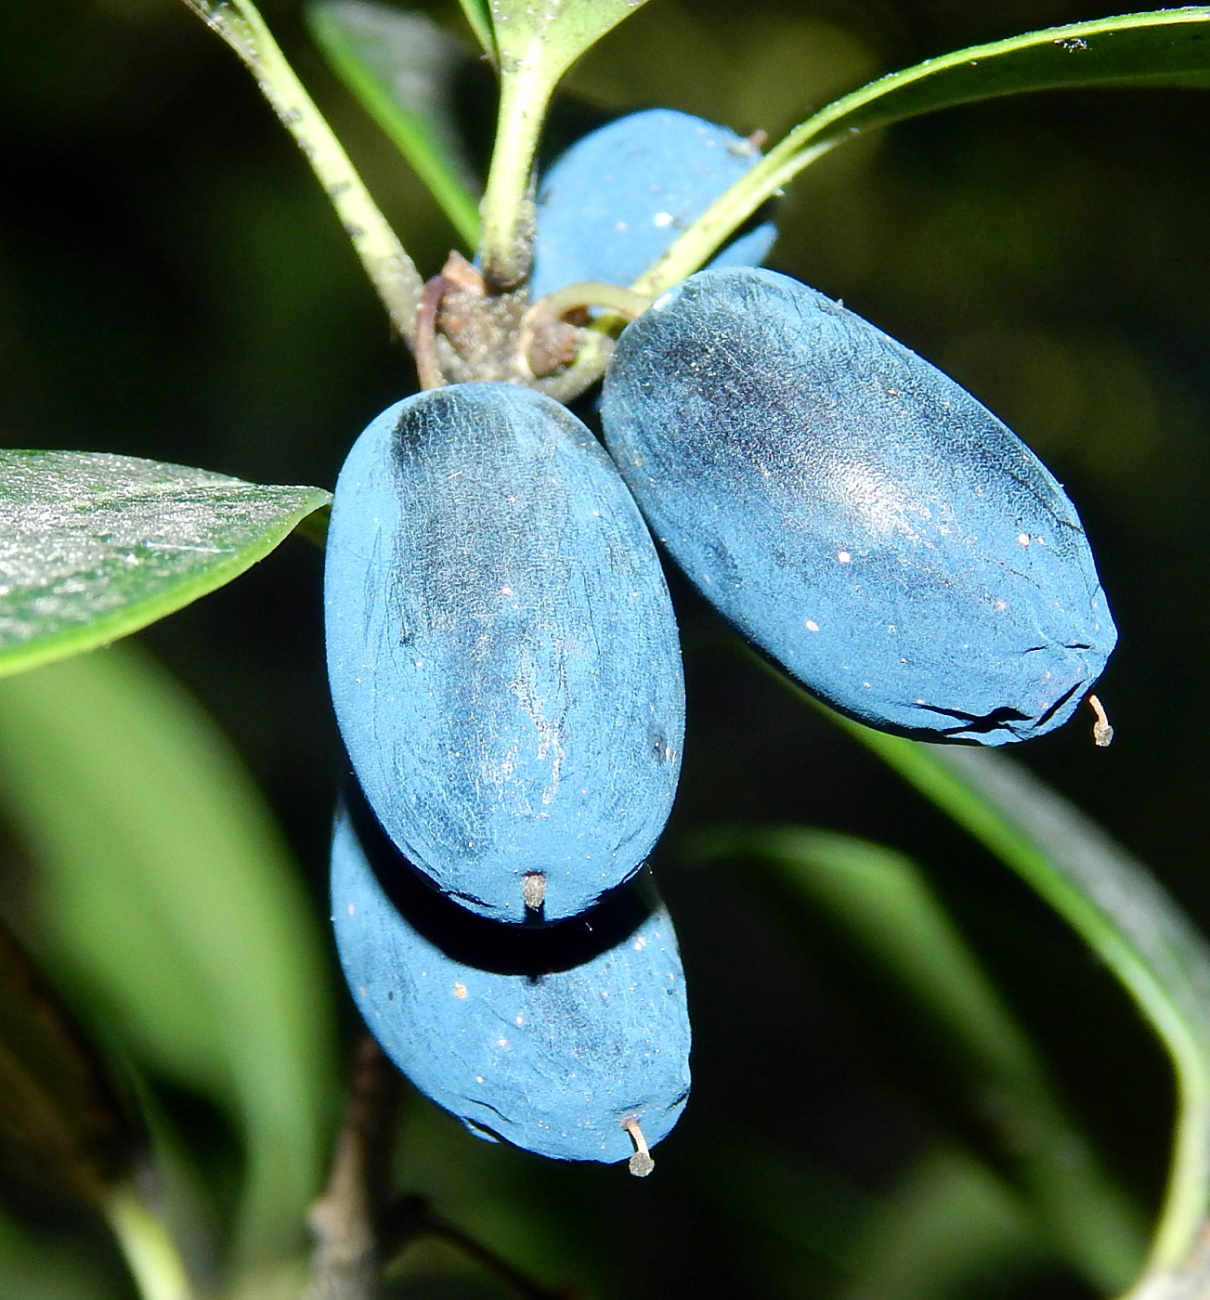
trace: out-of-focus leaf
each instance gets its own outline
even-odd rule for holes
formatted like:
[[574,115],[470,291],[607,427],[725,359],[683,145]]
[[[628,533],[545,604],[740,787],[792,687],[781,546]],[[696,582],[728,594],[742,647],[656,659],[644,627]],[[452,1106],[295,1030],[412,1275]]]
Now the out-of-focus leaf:
[[330,1009],[316,920],[278,833],[245,774],[219,734],[178,686],[150,661],[123,648],[75,658],[0,682],[0,797],[35,861],[47,955],[118,1044],[135,1060],[216,1101],[233,1115],[245,1138],[248,1177],[242,1214],[244,1258],[250,1263],[276,1258],[297,1240],[306,1206],[319,1185],[322,1137],[334,1088]]
[[469,25],[486,54],[494,58],[496,51],[491,12],[489,0],[458,0]]
[[1147,1270],[1134,1295],[1164,1295],[1165,1279],[1181,1272],[1205,1230],[1210,1188],[1210,953],[1204,940],[1148,871],[1100,828],[1053,791],[1005,757],[987,750],[928,745],[884,735],[839,718],[835,719],[1012,868],[1069,923],[1123,985],[1166,1048],[1176,1071],[1178,1114],[1168,1191],[1154,1235]]
[[97,1050],[45,982],[4,925],[0,926],[0,1159],[23,1176],[75,1192],[101,1208],[112,1186],[133,1172],[144,1136],[120,1101]]
[[466,57],[460,45],[423,13],[407,12],[367,0],[324,0],[308,9],[308,25],[330,64],[423,180],[469,248],[477,248],[479,235],[477,186],[454,125],[451,97],[451,78]]
[[980,1294],[993,1281],[997,1292],[1006,1290],[1005,1283],[1053,1261],[1021,1207],[995,1176],[963,1153],[940,1148],[918,1163],[868,1224],[853,1248],[856,1277],[840,1294],[840,1300],[946,1300]]
[[741,858],[756,865],[783,912],[796,916],[811,936],[811,948],[842,960],[849,993],[862,999],[887,1035],[912,1049],[917,1071],[963,1133],[971,1135],[1027,1200],[1055,1248],[1098,1289],[1116,1292],[1137,1273],[1146,1247],[1144,1229],[1100,1168],[1085,1138],[1058,1099],[1044,1065],[914,863],[889,849],[847,836],[793,827],[755,827],[712,832],[699,838],[699,851],[709,860]]
[[232,580],[275,548],[300,520],[330,500],[330,494],[318,488],[265,486],[177,465],[102,453],[0,450],[0,676],[90,650],[153,622]]
[[945,108],[1030,91],[1096,86],[1159,85],[1210,87],[1210,6],[1188,6],[1069,24],[960,50],[881,78],[831,103],[790,132],[743,178],[702,215],[632,287],[653,298],[705,263],[739,225],[807,166],[839,144],[880,127]]
[[[766,1237],[814,1259],[823,1261],[842,1274],[858,1272],[857,1248],[872,1217],[877,1215],[881,1197],[796,1151],[754,1139],[753,1134],[737,1124],[710,1132],[708,1144],[697,1144],[699,1183],[728,1219],[747,1224]],[[718,1178],[718,1150],[727,1150],[727,1179]]]
[[492,0],[491,17],[502,85],[495,147],[482,208],[483,222],[481,260],[488,279],[504,287],[519,283],[529,269],[529,251],[526,241],[533,210],[527,196],[535,150],[552,91],[573,62],[616,25],[640,8],[646,0]]
[[[97,1260],[88,1253],[75,1249],[48,1248],[48,1241],[8,1220],[0,1211],[0,1281],[3,1295],[21,1300],[114,1300],[116,1290],[103,1282]],[[124,1286],[121,1291],[123,1298],[129,1294]]]
[[193,1292],[181,1258],[158,1206],[152,1204],[139,1182],[133,1181],[126,1186],[118,1188],[108,1199],[106,1213],[143,1300],[193,1300]]

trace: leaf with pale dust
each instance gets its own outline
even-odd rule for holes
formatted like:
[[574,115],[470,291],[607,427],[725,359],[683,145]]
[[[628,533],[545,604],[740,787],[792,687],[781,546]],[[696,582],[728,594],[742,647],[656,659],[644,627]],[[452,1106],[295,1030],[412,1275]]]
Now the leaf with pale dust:
[[82,452],[0,450],[0,676],[96,648],[159,619],[230,581],[273,550],[302,519],[328,502],[329,494],[319,488],[259,485],[189,467],[124,456]]

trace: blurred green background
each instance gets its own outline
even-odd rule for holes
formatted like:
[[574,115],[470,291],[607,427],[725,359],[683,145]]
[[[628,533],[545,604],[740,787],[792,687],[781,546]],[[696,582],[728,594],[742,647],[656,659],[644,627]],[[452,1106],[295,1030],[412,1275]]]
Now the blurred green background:
[[[749,660],[682,583],[673,581],[686,644],[690,707],[682,794],[655,866],[681,935],[695,1022],[695,1095],[653,1178],[640,1185],[615,1168],[559,1167],[473,1140],[419,1099],[408,1106],[399,1180],[542,1276],[600,1296],[1081,1297],[1092,1293],[1041,1246],[992,1178],[961,1155],[915,1051],[853,994],[847,969],[748,874],[692,865],[691,838],[714,824],[784,822],[830,828],[890,845],[918,860],[1052,1063],[1063,1091],[1140,1207],[1153,1211],[1167,1162],[1172,1087],[1160,1051],[1099,965],[1021,885],[858,747]],[[1143,89],[1034,95],[951,111],[854,143],[808,171],[782,201],[773,265],[836,297],[959,379],[1026,439],[1068,488],[1084,519],[1123,636],[1100,690],[1118,732],[1112,749],[1096,752],[1080,720],[1016,754],[1148,863],[1201,925],[1210,930],[1205,774],[1210,541],[1210,361],[1210,100],[1197,91]],[[0,21],[0,442],[7,446],[102,450],[170,460],[266,482],[331,485],[347,446],[375,413],[414,388],[414,373],[309,172],[233,55],[175,0],[2,0]],[[548,152],[613,114],[660,104],[774,138],[832,97],[874,76],[971,43],[1119,11],[1119,5],[1027,0],[986,7],[936,1],[653,0],[574,69],[553,119]],[[248,575],[140,636],[215,718],[270,798],[322,919],[330,808],[341,759],[322,676],[320,553],[296,537]],[[293,2],[263,8],[426,276],[437,272],[453,239],[439,212],[318,59]],[[55,1244],[82,1242],[95,1296],[128,1295],[110,1247],[71,1210],[14,1180],[8,1197],[36,1278],[0,1296],[76,1295]],[[503,1294],[438,1246],[410,1253],[400,1295]],[[233,1136],[209,1106],[179,1087],[162,1094],[176,1124],[209,1152],[218,1179],[234,1177]],[[0,854],[3,912],[35,931],[37,883],[15,835],[4,834]],[[490,145],[493,109],[487,72],[470,65],[463,80],[463,123],[480,162]],[[356,1032],[328,950],[347,1040]],[[454,5],[429,10],[461,31]]]

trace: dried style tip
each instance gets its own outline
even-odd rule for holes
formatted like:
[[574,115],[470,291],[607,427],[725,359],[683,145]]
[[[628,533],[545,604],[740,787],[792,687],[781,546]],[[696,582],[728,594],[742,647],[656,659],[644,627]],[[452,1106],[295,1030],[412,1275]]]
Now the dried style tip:
[[1105,710],[1098,698],[1095,694],[1090,694],[1086,699],[1095,714],[1093,733],[1094,744],[1098,747],[1108,747],[1112,742],[1114,735],[1114,729],[1109,721]]
[[524,875],[522,883],[522,896],[525,908],[529,911],[536,912],[542,909],[546,895],[547,879],[543,873],[537,872],[531,872]]
[[628,1163],[629,1172],[635,1177],[647,1177],[654,1169],[655,1163],[650,1153],[646,1140],[636,1119],[631,1118],[623,1122],[623,1127],[628,1131],[636,1148]]

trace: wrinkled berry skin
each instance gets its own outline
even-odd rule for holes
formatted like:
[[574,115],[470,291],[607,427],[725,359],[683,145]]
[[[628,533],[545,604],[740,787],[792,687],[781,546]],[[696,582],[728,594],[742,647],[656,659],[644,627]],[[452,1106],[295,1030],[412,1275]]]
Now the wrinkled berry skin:
[[1080,521],[1056,480],[1014,434],[952,380],[848,310],[798,282],[768,271],[740,269],[700,272],[662,298],[624,331],[605,384],[602,411],[608,445],[657,535],[697,586],[742,632],[820,698],[857,720],[900,735],[998,745],[1046,733],[1067,719],[1100,673],[1117,638]]
[[420,883],[354,793],[337,818],[331,860],[331,900],[336,941],[348,985],[366,1023],[386,1052],[419,1090],[463,1121],[476,1136],[502,1140],[553,1159],[613,1162],[627,1159],[635,1149],[622,1123],[636,1118],[651,1146],[669,1133],[688,1097],[690,1032],[682,970],[671,921],[643,875],[582,917],[546,927],[502,926],[473,915]]
[[[626,286],[638,278],[698,216],[759,161],[760,150],[728,129],[673,110],[655,109],[624,116],[576,142],[553,163],[538,185],[531,295],[536,298],[575,281],[601,281]],[[777,231],[767,221],[739,236],[719,254],[712,266],[758,265],[769,252]]]
[[545,921],[575,915],[637,870],[661,831],[674,797],[682,745],[684,702],[677,629],[656,552],[645,524],[611,461],[581,423],[557,403],[532,391],[504,384],[462,384],[412,396],[381,414],[353,445],[336,487],[327,548],[325,595],[329,679],[338,722],[351,760],[371,805],[398,846],[436,885],[482,915],[518,923],[528,918],[521,889],[527,872],[546,875]]

